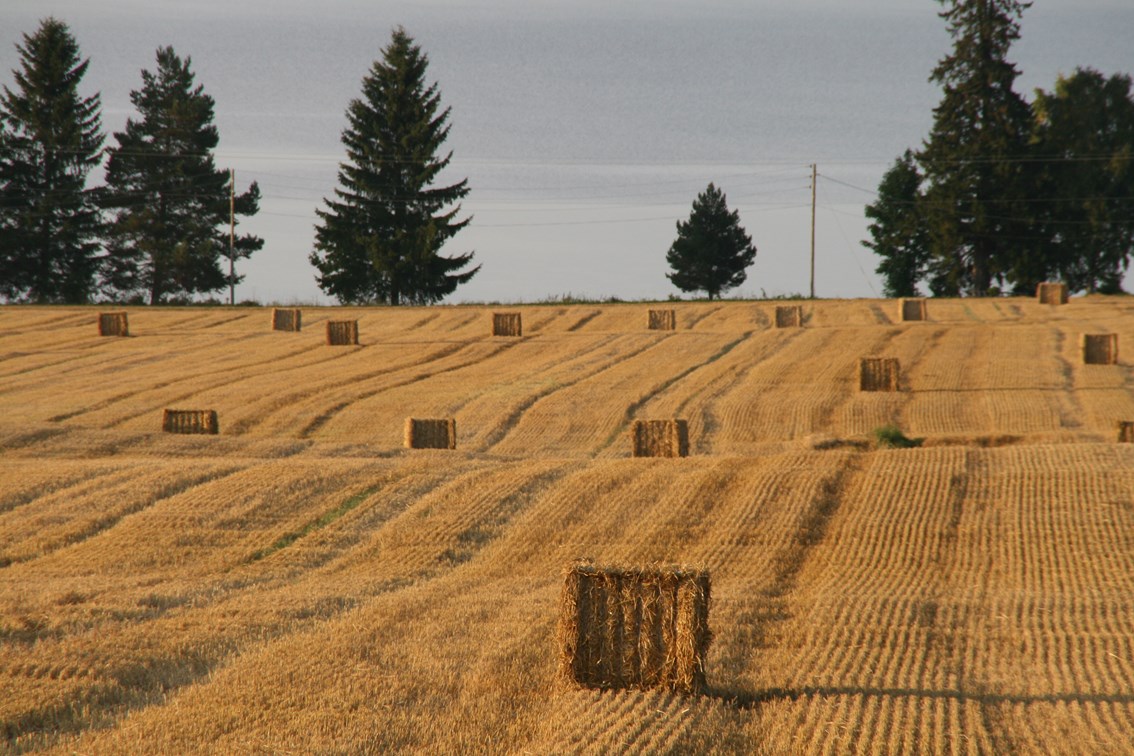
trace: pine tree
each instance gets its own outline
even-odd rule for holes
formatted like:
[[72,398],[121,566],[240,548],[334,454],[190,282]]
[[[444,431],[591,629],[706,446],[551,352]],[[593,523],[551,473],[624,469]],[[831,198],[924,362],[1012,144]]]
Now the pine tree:
[[1023,241],[1033,234],[1029,218],[1026,160],[1031,109],[1012,88],[1019,71],[1006,59],[1010,44],[1019,37],[1019,17],[1030,4],[1016,0],[939,0],[948,7],[941,14],[954,41],[953,53],[940,61],[930,78],[944,87],[944,97],[935,110],[932,131],[918,158],[927,182],[924,209],[931,236],[933,259],[929,275],[931,289],[944,295],[966,293],[983,296],[994,292],[994,283],[1003,282],[1015,265],[1013,257],[1023,249]]
[[873,222],[868,227],[872,240],[861,243],[883,259],[875,270],[884,280],[884,292],[887,297],[912,297],[918,295],[917,284],[925,275],[929,252],[927,231],[919,207],[922,181],[912,152],[907,150],[884,175],[879,186],[877,201],[865,208],[865,216]]
[[[220,141],[214,122],[214,100],[196,84],[189,57],[182,60],[170,46],[157,50],[157,72],[142,71],[143,87],[130,93],[139,118],[129,118],[124,131],[113,134],[118,145],[111,148],[106,177],[105,206],[117,211],[109,229],[105,281],[109,290],[123,297],[145,295],[153,305],[169,298],[217,291],[231,284],[222,259],[229,257],[230,173],[216,167],[211,153]],[[236,216],[250,216],[258,212],[259,188],[254,182],[246,192],[235,197],[234,207]],[[236,236],[233,258],[244,259],[263,246],[263,239],[250,235]]]
[[689,220],[677,222],[677,237],[669,249],[666,259],[673,271],[666,275],[676,287],[686,292],[704,290],[710,299],[719,298],[722,291],[738,286],[746,280],[745,270],[754,262],[757,251],[751,239],[740,224],[738,212],[728,210],[725,194],[712,183],[694,200]]
[[1038,91],[1034,106],[1035,118],[1034,151],[1044,170],[1043,196],[1048,200],[1039,206],[1044,242],[1037,255],[1046,261],[1046,270],[1060,277],[1073,291],[1118,292],[1134,249],[1134,121],[1134,99],[1130,75],[1117,74],[1108,78],[1093,69],[1077,69],[1072,76],[1058,78],[1053,92]]
[[87,173],[100,162],[104,137],[101,132],[99,94],[81,98],[78,90],[90,62],[79,58],[79,46],[65,23],[47,17],[33,35],[24,35],[24,45],[17,45],[22,69],[15,71],[15,92],[5,86],[0,101],[0,296],[12,301],[83,303],[92,296],[97,269],[101,218],[92,189],[86,188]]
[[461,205],[444,209],[469,194],[467,180],[439,188],[431,185],[450,162],[451,152],[440,158],[437,153],[448,136],[449,107],[441,111],[438,84],[425,85],[428,58],[401,27],[396,28],[389,43],[362,82],[362,98],[351,101],[347,111],[348,126],[341,135],[348,161],[340,164],[335,200],[325,199],[326,209],[318,209],[315,250],[308,258],[320,273],[316,278],[320,289],[346,303],[384,302],[388,304],[437,302],[473,277],[480,266],[459,273],[474,257],[472,252],[446,258],[438,253],[444,244],[472,220],[455,220]]

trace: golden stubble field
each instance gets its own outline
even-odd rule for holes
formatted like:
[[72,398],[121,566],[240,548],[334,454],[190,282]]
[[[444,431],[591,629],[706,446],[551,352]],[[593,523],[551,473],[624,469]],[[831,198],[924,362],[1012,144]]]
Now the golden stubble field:
[[[1134,750],[1134,445],[1117,443],[1116,422],[1134,419],[1134,363],[1083,365],[1078,343],[1083,333],[1117,333],[1122,354],[1134,348],[1134,300],[1091,296],[1057,307],[1022,299],[929,301],[927,322],[900,322],[896,301],[873,300],[804,302],[805,328],[775,329],[773,303],[676,304],[677,331],[647,331],[647,305],[524,306],[522,339],[489,336],[490,308],[304,309],[301,333],[272,332],[266,308],[129,309],[129,338],[97,337],[97,308],[0,307],[0,723],[6,750],[95,753],[264,752],[1031,752],[1110,753]],[[579,556],[616,564],[683,563],[708,568],[713,582],[706,695],[578,690],[557,681],[556,616],[563,569]],[[686,418],[691,456],[683,459],[632,459],[626,430],[634,419]],[[404,449],[404,420],[455,417],[459,443],[454,451]],[[901,360],[901,392],[859,393],[858,359],[875,355]],[[164,408],[217,410],[221,434],[195,437],[160,432]],[[873,428],[892,423],[927,442],[918,449],[875,449],[863,443]],[[359,346],[326,346],[325,320],[358,318]]]

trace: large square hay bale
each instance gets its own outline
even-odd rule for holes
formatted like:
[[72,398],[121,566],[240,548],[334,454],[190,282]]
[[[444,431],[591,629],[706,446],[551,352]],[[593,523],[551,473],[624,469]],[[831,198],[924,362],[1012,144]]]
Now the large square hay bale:
[[859,379],[860,391],[894,392],[899,390],[900,367],[898,358],[862,358],[859,365]]
[[522,336],[522,329],[521,314],[517,312],[508,312],[504,313],[493,313],[492,318],[492,336],[518,337]]
[[649,310],[648,315],[648,330],[676,330],[676,313],[672,308],[667,310]]
[[413,449],[456,449],[456,426],[455,419],[428,419],[406,418],[404,433],[405,447]]
[[775,328],[795,328],[802,327],[803,323],[803,309],[801,305],[786,305],[782,306],[776,306],[775,313]]
[[560,675],[568,682],[591,688],[659,688],[695,694],[705,689],[704,660],[712,637],[708,621],[711,585],[708,571],[679,567],[600,567],[588,562],[579,562],[567,569],[561,596],[558,634]]
[[1134,421],[1120,421],[1117,423],[1118,437],[1118,443],[1134,443]]
[[669,419],[667,420],[635,420],[631,425],[632,457],[688,457],[688,431],[687,422],[682,419]]
[[339,321],[328,321],[326,325],[326,338],[329,345],[358,345],[358,320],[341,320]]
[[301,330],[301,311],[297,308],[273,308],[272,315],[272,328],[277,331],[298,332]]
[[129,336],[127,312],[111,312],[109,313],[100,313],[98,317],[98,328],[99,336],[119,336],[124,337]]
[[1066,284],[1055,282],[1044,282],[1037,285],[1037,299],[1040,304],[1060,305],[1068,303],[1068,292]]
[[218,416],[216,410],[186,410],[164,409],[162,430],[167,433],[190,434],[219,434]]
[[1083,360],[1084,364],[1118,364],[1118,335],[1113,333],[1106,334],[1083,334],[1081,341]]
[[900,316],[900,321],[923,321],[927,320],[927,311],[926,300],[923,298],[904,298],[899,300]]

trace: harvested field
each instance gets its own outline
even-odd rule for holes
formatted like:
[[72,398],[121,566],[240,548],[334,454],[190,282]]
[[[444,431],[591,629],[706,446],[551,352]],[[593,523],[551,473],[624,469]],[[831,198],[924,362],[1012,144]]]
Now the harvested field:
[[[303,308],[308,328],[284,337],[265,328],[270,312],[254,308],[126,308],[143,325],[128,339],[93,339],[92,307],[4,307],[0,367],[0,718],[6,751],[67,753],[304,752],[859,752],[1134,752],[1134,448],[1117,424],[1134,419],[1134,376],[1124,364],[1083,364],[1080,334],[1134,338],[1134,316],[1125,297],[1085,296],[1054,309],[1033,299],[933,300],[929,323],[902,323],[891,300],[809,302],[808,328],[773,328],[771,303],[674,303],[681,331],[646,332],[640,305],[526,305],[524,339],[486,339],[487,307]],[[713,576],[709,631],[696,683],[616,686],[605,668],[595,688],[563,681],[563,568],[584,557],[596,565],[693,565]],[[627,439],[639,418],[686,420],[689,457],[633,459]],[[461,423],[461,447],[439,454],[404,448],[407,412]],[[606,598],[586,615],[599,648],[629,648],[638,613]],[[899,359],[905,391],[860,393],[855,366],[864,354]],[[215,436],[162,433],[156,421],[166,408],[209,408],[225,421]],[[327,349],[321,323],[351,319],[366,333],[366,349]],[[926,441],[922,448],[874,450],[870,431],[889,424]]]

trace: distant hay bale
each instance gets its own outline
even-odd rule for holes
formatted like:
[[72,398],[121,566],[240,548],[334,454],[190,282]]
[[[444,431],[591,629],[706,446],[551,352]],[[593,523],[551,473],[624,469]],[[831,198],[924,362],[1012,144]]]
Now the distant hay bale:
[[218,416],[216,410],[185,410],[165,409],[163,417],[162,430],[167,433],[188,434],[219,434]]
[[904,298],[899,300],[900,316],[900,321],[923,321],[927,320],[927,311],[926,300],[923,298]]
[[327,345],[358,345],[358,320],[342,320],[340,321],[327,321],[326,328]]
[[688,431],[687,422],[682,419],[672,419],[670,420],[635,420],[631,425],[632,457],[688,457]]
[[801,305],[786,305],[784,306],[777,306],[775,310],[775,328],[797,328],[803,326],[803,309]]
[[406,418],[404,432],[404,440],[406,448],[417,449],[456,449],[456,424],[455,419],[428,419]]
[[1060,305],[1068,303],[1068,292],[1066,284],[1055,282],[1044,282],[1037,285],[1037,299],[1040,304]]
[[1134,421],[1120,421],[1117,423],[1118,437],[1118,443],[1134,443]]
[[492,318],[492,336],[518,337],[522,336],[522,329],[521,314],[517,312],[508,312],[504,313],[493,313]]
[[1118,335],[1113,333],[1105,334],[1083,334],[1081,340],[1083,359],[1084,364],[1118,364]]
[[711,588],[710,573],[701,569],[671,566],[618,568],[578,561],[566,570],[560,603],[558,632],[560,674],[567,682],[591,688],[610,689],[630,688],[647,689],[658,688],[697,694],[705,689],[705,657],[712,638],[708,620]]
[[859,365],[859,377],[860,391],[894,392],[899,390],[899,383],[900,367],[898,358],[862,358]]
[[648,315],[648,330],[676,330],[676,315],[675,310],[670,309],[668,310],[649,310]]
[[100,313],[98,317],[98,326],[99,336],[118,336],[125,337],[129,335],[128,326],[128,318],[126,312],[111,312],[109,313]]
[[272,329],[278,331],[297,332],[301,330],[301,311],[297,308],[273,308],[272,315]]

